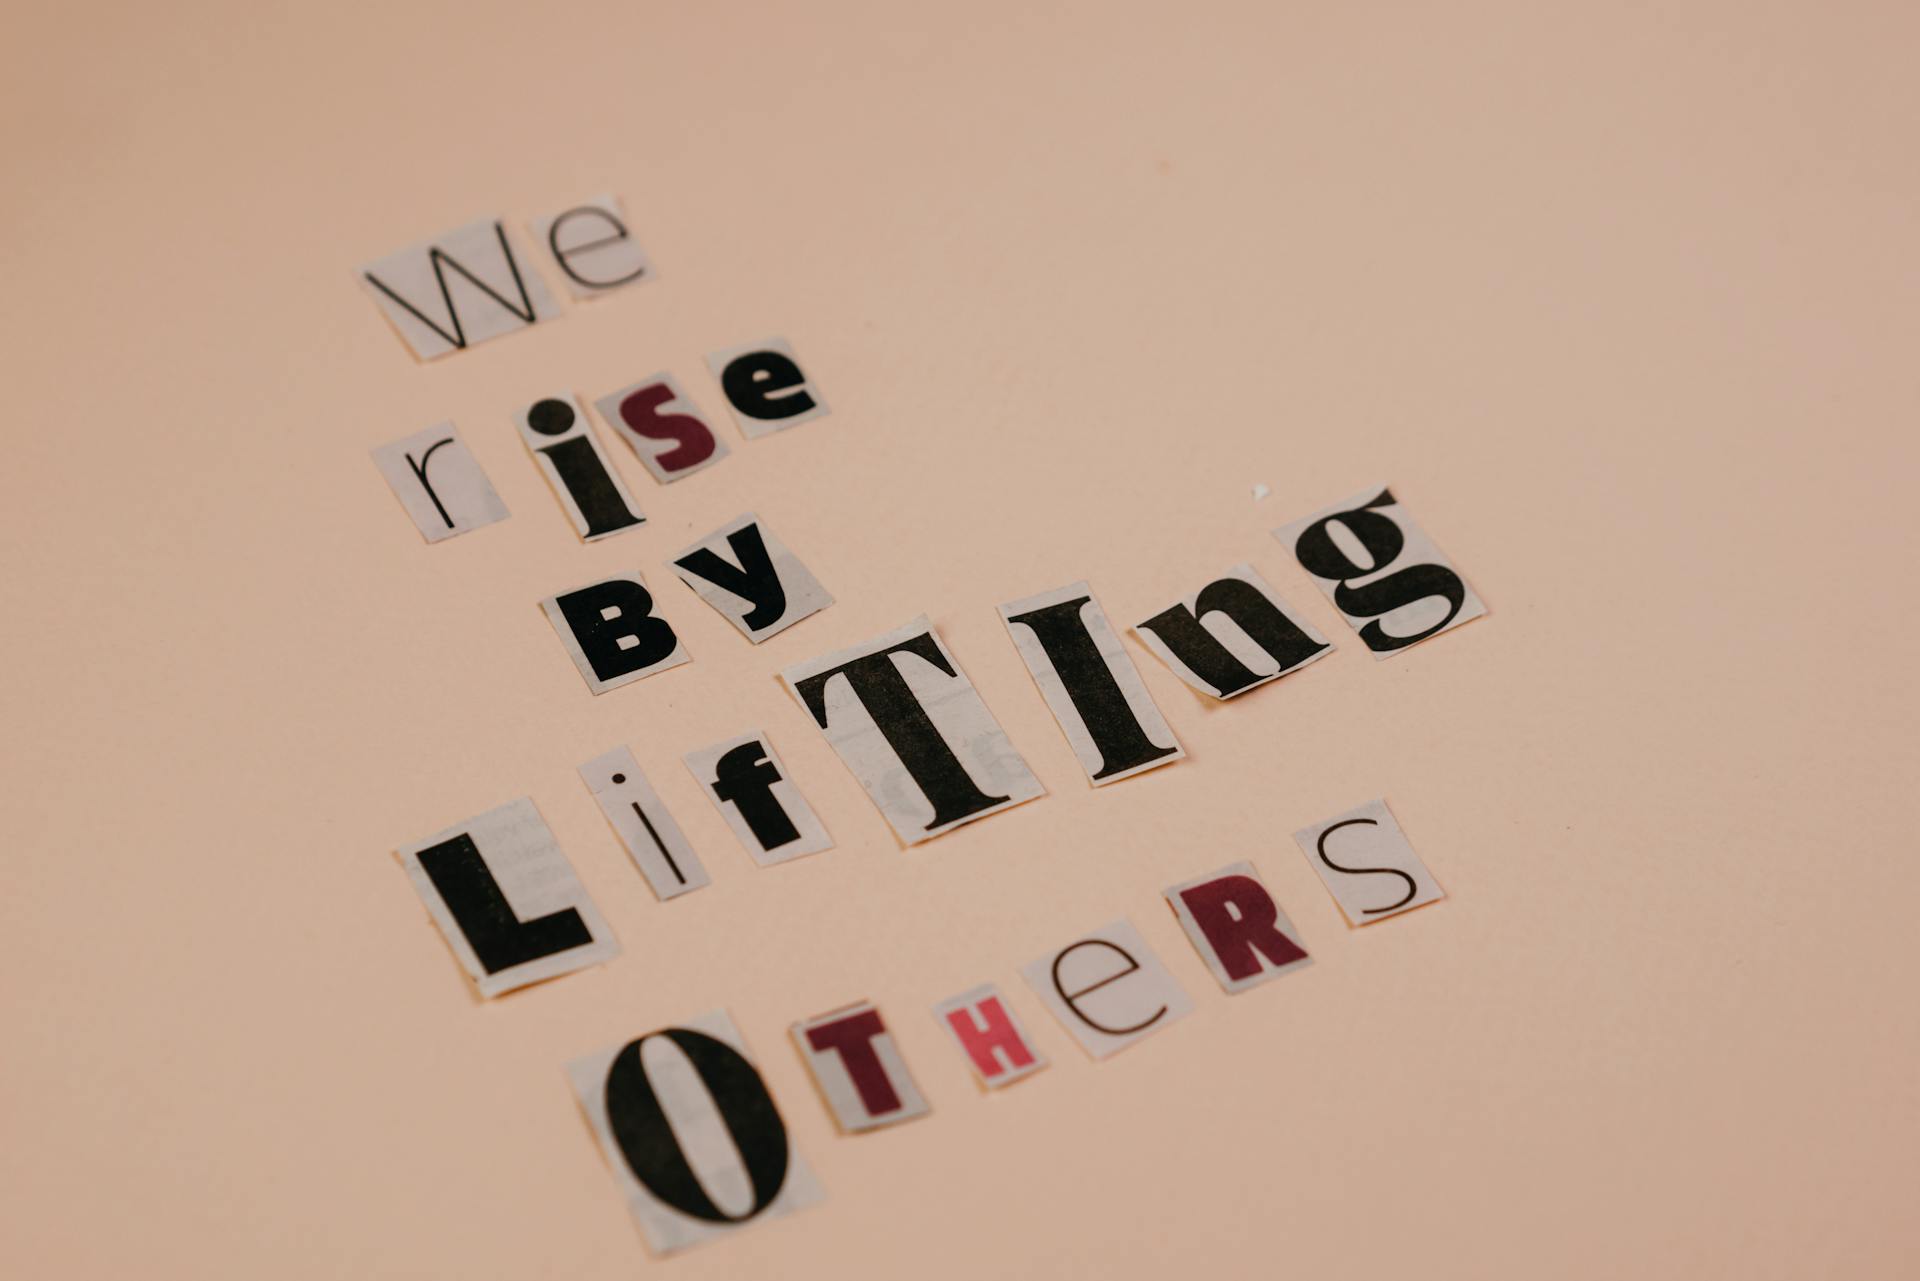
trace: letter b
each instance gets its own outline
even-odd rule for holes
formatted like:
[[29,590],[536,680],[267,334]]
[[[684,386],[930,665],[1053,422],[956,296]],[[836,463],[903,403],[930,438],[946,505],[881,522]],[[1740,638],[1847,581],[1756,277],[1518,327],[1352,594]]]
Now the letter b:
[[636,576],[597,583],[544,600],[542,605],[555,629],[559,631],[584,679],[596,694],[647,674],[689,661],[671,625],[653,614],[654,598]]

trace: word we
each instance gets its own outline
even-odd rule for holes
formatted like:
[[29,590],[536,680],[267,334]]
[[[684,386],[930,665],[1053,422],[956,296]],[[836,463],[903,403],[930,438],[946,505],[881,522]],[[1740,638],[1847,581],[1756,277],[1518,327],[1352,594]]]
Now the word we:
[[[559,309],[541,276],[514,251],[501,218],[477,220],[362,267],[361,280],[415,357],[426,361],[558,316]],[[576,299],[591,298],[641,281],[651,276],[651,263],[632,236],[619,200],[604,194],[535,221],[529,227]]]

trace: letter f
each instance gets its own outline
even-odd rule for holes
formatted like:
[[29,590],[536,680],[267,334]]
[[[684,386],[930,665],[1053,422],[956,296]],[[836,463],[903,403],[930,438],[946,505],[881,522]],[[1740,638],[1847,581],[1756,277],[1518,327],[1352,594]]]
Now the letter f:
[[779,771],[767,758],[764,747],[757,741],[740,745],[721,756],[715,765],[715,778],[711,788],[718,801],[733,803],[763,849],[769,851],[799,838],[799,832],[770,788],[783,779]]

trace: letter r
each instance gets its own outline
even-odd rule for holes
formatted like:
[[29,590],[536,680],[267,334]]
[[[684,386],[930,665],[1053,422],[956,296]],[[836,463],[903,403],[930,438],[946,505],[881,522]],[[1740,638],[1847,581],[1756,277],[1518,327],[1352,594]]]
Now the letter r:
[[1229,979],[1237,982],[1261,974],[1261,956],[1277,969],[1307,958],[1308,953],[1277,927],[1278,906],[1262,885],[1249,877],[1235,873],[1180,890],[1181,900]]

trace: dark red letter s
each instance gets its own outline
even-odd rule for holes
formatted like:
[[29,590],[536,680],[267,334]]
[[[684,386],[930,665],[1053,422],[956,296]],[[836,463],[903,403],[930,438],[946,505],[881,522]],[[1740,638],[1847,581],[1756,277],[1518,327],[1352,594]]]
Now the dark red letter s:
[[626,397],[619,404],[620,417],[627,428],[646,439],[675,441],[677,446],[658,455],[652,461],[664,471],[677,472],[698,465],[712,456],[715,450],[715,439],[710,429],[699,418],[683,413],[660,413],[660,407],[676,398],[672,388],[661,382],[654,382]]

